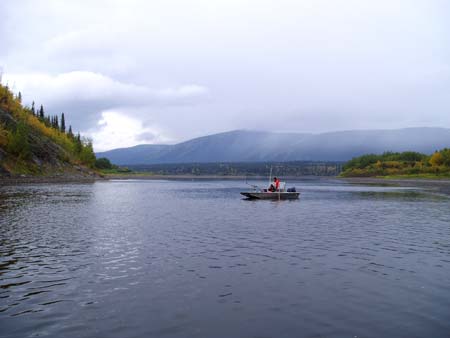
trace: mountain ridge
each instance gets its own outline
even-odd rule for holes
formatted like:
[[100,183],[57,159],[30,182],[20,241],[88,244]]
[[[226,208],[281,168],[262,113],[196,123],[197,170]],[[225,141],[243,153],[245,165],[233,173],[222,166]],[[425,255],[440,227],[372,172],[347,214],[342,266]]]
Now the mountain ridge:
[[238,130],[203,136],[171,145],[149,145],[143,144],[132,147],[115,149],[97,153],[97,157],[105,157],[115,164],[120,165],[155,164],[174,163],[241,162],[276,161],[346,161],[366,153],[380,153],[388,151],[400,152],[405,151],[416,151],[429,154],[441,148],[450,147],[450,129],[438,127],[413,127],[415,128],[360,130],[336,131],[317,134],[307,133],[287,133],[247,130]]

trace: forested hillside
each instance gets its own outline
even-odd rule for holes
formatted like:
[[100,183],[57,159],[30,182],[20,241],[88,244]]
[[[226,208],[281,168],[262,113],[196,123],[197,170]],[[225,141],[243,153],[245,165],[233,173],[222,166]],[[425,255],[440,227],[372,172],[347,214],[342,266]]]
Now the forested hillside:
[[37,175],[57,175],[70,173],[80,175],[90,175],[94,174],[88,169],[94,167],[96,158],[93,150],[92,143],[89,139],[83,138],[78,134],[73,133],[71,126],[67,127],[66,114],[56,115],[48,115],[41,104],[38,109],[34,103],[29,107],[22,105],[22,96],[20,92],[16,95],[6,86],[0,84],[0,176]]
[[387,152],[379,155],[375,154],[368,154],[354,158],[345,164],[341,176],[348,177],[362,177],[385,176],[430,176],[428,177],[450,176],[450,149],[446,148],[435,152],[431,155],[427,155],[416,152],[405,152],[399,153]]

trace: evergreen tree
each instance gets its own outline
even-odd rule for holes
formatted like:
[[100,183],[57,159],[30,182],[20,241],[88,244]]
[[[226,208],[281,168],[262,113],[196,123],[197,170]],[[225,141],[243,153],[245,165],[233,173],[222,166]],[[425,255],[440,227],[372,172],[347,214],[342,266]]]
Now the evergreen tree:
[[22,95],[20,91],[19,92],[17,98],[20,103],[22,102]]
[[112,169],[113,167],[109,159],[105,158],[100,158],[95,161],[95,167],[99,169]]
[[55,124],[54,128],[57,129],[59,129],[59,124],[58,117],[56,114],[54,118],[55,118]]
[[45,116],[45,114],[44,109],[42,104],[40,105],[39,114],[39,118],[41,118],[43,120]]
[[62,133],[65,133],[66,129],[65,122],[65,117],[63,112],[61,115],[61,124],[60,129]]
[[69,137],[73,138],[74,136],[71,125],[69,125],[69,129],[68,133]]
[[82,145],[80,133],[78,133],[75,139],[75,150],[79,155],[81,152],[83,147]]
[[33,100],[32,104],[31,109],[32,114],[35,115],[36,115],[35,107],[35,103]]

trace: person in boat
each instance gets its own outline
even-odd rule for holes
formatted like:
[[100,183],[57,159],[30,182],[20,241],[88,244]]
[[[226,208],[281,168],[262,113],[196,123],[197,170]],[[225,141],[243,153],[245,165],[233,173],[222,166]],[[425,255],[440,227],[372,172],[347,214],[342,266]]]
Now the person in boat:
[[268,191],[273,192],[275,192],[279,190],[280,182],[280,180],[276,177],[274,177],[273,182],[270,186],[268,190]]

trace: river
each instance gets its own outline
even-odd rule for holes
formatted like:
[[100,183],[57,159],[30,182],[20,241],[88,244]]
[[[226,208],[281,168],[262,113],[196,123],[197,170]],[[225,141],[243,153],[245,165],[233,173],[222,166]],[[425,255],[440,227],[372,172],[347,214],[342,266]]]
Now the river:
[[135,180],[100,182],[89,184],[34,184],[0,187],[0,337],[272,337],[450,337],[450,198],[418,188],[350,184],[331,179],[309,179],[291,183],[302,193],[299,201],[250,201],[242,199],[239,192],[247,187],[243,181],[167,181]]

